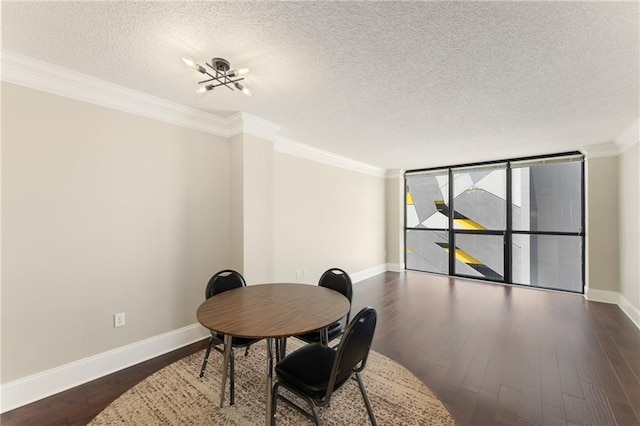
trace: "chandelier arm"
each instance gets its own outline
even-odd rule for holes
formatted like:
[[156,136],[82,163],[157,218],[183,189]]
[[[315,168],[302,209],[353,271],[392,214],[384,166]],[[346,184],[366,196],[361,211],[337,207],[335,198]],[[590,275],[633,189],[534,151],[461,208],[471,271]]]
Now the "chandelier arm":
[[212,78],[210,79],[215,79],[219,78],[215,76],[210,73],[205,69],[203,72],[200,73],[205,74],[210,77]]
[[228,80],[228,79],[225,73],[215,68],[214,69],[216,73],[216,79],[220,84],[217,86],[224,86],[228,88],[233,92],[233,88],[232,88],[228,85],[232,83],[224,80]]
[[234,91],[234,89],[230,86],[231,82],[224,82],[220,84],[223,85],[228,88],[232,91]]
[[230,87],[232,86],[230,85],[234,84],[234,82],[232,78],[230,78],[225,74],[226,85],[232,90],[234,89]]
[[243,77],[235,79],[231,79],[227,78],[228,82],[222,81],[221,82],[221,78],[212,77],[212,78],[204,80],[198,82],[198,84],[209,83],[207,82],[215,81],[220,83],[214,86],[217,87],[221,85],[227,85],[235,83],[244,80],[245,78]]
[[213,87],[215,87],[226,86],[227,84],[220,82],[218,84],[214,84]]
[[230,88],[229,85],[230,83],[219,82],[216,84],[211,84],[212,88],[223,86],[225,86],[229,87],[229,89],[233,91],[234,90],[231,86]]

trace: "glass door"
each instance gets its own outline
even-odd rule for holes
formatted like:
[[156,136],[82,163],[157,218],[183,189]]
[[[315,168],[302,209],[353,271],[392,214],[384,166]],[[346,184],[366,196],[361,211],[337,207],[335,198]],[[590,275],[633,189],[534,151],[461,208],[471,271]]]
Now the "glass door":
[[452,246],[456,248],[451,260],[453,265],[452,274],[495,281],[505,281],[505,235],[507,227],[506,218],[506,206],[507,182],[506,163],[475,167],[452,169],[451,174],[453,184],[451,198],[453,211],[449,212],[450,206],[443,206],[453,223]]
[[512,219],[513,235],[511,244],[513,271],[512,282],[524,285],[551,288],[581,293],[583,284],[583,164],[580,157],[564,158],[513,162],[511,166],[513,178],[512,193]]
[[406,268],[415,270],[582,293],[584,289],[584,171],[583,156],[579,153],[566,153],[554,156],[530,158],[409,172],[405,173],[406,191],[405,218]]
[[450,236],[448,214],[443,211],[441,206],[448,204],[449,196],[449,171],[445,169],[419,173],[406,177],[406,207],[405,211],[406,235],[405,241],[406,247],[406,268],[411,269],[444,274],[449,274],[449,258],[447,253]]

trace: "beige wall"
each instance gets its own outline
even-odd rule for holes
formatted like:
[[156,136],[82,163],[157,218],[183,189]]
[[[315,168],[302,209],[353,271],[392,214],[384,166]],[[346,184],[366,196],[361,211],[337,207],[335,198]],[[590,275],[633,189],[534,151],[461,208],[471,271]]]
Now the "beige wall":
[[231,260],[230,267],[242,273],[248,285],[273,281],[273,142],[248,134],[241,134],[230,138],[231,188]]
[[618,207],[619,203],[618,190],[618,157],[612,156],[610,157],[588,158],[586,162],[587,224],[587,281],[589,289],[617,292],[619,279],[618,250]]
[[[211,274],[229,264],[229,152],[227,139],[8,84],[2,84],[2,379],[3,383],[195,323],[195,310],[203,298],[204,287]],[[113,315],[117,312],[126,312],[126,326],[113,329]]]
[[248,283],[263,283],[273,281],[273,247],[274,241],[273,222],[273,203],[274,149],[273,142],[255,136],[244,134],[244,205],[243,209],[244,221],[244,236],[243,240],[244,264],[243,273]]
[[[351,274],[384,264],[385,236],[385,179],[339,168],[277,152],[274,159],[274,279],[281,281],[316,283],[323,271],[331,267],[340,267]],[[297,270],[308,272],[298,279]]]
[[619,155],[599,158],[591,158],[587,160],[587,234],[588,241],[587,262],[587,276],[590,299],[619,303],[622,309],[638,324],[640,320],[640,217],[639,200],[640,175],[638,171],[640,164],[638,142]]
[[230,225],[230,255],[229,268],[242,273],[244,269],[244,255],[243,251],[244,229],[244,145],[244,135],[240,134],[229,139],[230,159],[229,165],[230,171],[230,192],[229,203]]
[[636,311],[640,311],[640,233],[640,211],[639,207],[640,189],[640,176],[639,172],[640,158],[639,143],[635,144],[619,156],[620,201],[619,222],[619,247],[620,293],[632,304]]
[[388,177],[385,182],[386,234],[386,259],[387,263],[400,268],[404,268],[404,199],[405,195],[404,178],[402,173],[398,171],[398,176]]

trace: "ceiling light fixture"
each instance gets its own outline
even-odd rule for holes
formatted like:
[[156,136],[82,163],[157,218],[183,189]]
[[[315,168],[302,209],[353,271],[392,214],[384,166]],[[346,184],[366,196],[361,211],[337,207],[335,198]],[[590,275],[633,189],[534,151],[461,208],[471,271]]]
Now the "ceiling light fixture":
[[239,82],[245,79],[241,76],[249,72],[249,68],[244,68],[235,70],[230,68],[230,63],[226,60],[222,58],[213,58],[210,63],[205,64],[213,71],[210,72],[202,66],[196,63],[189,57],[185,57],[181,59],[185,65],[201,73],[210,77],[197,83],[202,85],[195,92],[201,94],[211,91],[220,86],[225,86],[231,90],[235,87],[247,96],[251,96],[251,91]]

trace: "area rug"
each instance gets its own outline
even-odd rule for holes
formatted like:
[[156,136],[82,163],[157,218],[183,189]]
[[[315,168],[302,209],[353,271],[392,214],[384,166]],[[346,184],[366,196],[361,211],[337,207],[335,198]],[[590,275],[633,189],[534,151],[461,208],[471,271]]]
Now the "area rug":
[[[228,384],[224,409],[219,407],[221,368],[221,355],[212,350],[205,375],[202,379],[198,377],[204,355],[201,351],[176,362],[153,374],[125,393],[112,403],[93,420],[89,425],[259,425],[265,423],[266,363],[266,346],[263,341],[252,345],[248,356],[244,357],[244,350],[236,350],[236,364],[235,405],[228,406]],[[428,388],[404,367],[380,354],[372,351],[362,376],[379,425],[455,425],[454,421],[444,406]],[[319,409],[323,425],[365,425],[370,424],[364,403],[356,382],[352,380],[332,396],[330,407]],[[277,425],[304,425],[313,423],[279,400],[277,410]],[[288,339],[288,353],[301,344],[295,339]]]

